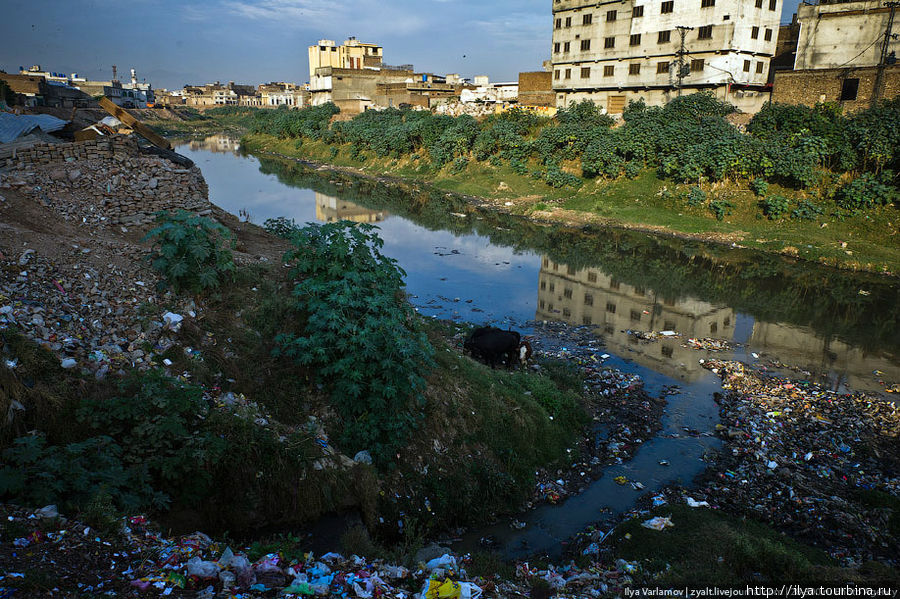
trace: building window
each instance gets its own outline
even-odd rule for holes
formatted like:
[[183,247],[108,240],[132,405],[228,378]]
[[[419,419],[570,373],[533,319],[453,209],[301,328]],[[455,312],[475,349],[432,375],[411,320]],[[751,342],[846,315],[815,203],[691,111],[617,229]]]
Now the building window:
[[755,5],[756,8],[762,8],[763,4],[763,0],[756,0]]
[[[692,59],[690,65],[690,72],[703,72],[705,65],[705,59]],[[674,305],[674,302],[670,305]]]
[[592,294],[585,293],[584,298],[584,305],[587,306],[593,306],[593,298]]
[[559,43],[555,43],[554,46],[554,53],[559,53],[561,48],[561,44]]
[[[614,65],[604,65],[603,76],[606,77],[612,77],[614,74]],[[589,281],[591,281],[591,273],[588,276]],[[596,275],[593,275],[594,278],[593,281],[596,281]]]
[[632,17],[634,18],[643,17],[644,13],[644,7],[642,4],[641,6],[637,6],[633,7],[632,13]]
[[631,310],[630,313],[630,319],[633,321],[640,321],[641,319],[641,312],[636,310]]
[[604,41],[604,48],[608,49],[613,48],[614,48],[615,44],[615,37],[606,37]]
[[859,78],[848,79],[843,79],[841,89],[840,101],[855,101],[857,98],[859,83]]
[[675,331],[676,330],[676,326],[674,322],[672,321],[666,320],[664,324],[664,328],[663,330],[671,331]]
[[555,290],[555,285],[552,281],[549,285],[549,290],[552,294]]
[[633,63],[629,64],[629,75],[639,75],[640,73],[640,67],[641,67],[640,63]]
[[606,306],[606,310],[608,313],[615,314],[616,312],[616,304],[609,302],[608,302]]
[[617,17],[617,11],[615,10],[611,10],[606,12],[606,21],[609,22],[616,21]]
[[554,75],[554,79],[559,80],[560,78],[560,70],[556,69]]
[[632,34],[630,37],[630,46],[639,46],[641,42],[641,34],[637,33],[639,34]]
[[611,280],[610,283],[609,288],[612,290],[616,290],[620,289],[620,283],[619,281]]
[[763,73],[764,69],[764,63],[760,61],[759,60],[756,64],[756,73],[761,74]]
[[591,74],[591,68],[589,67],[582,67],[581,70],[581,78],[584,79],[589,79]]
[[668,30],[664,31],[660,31],[658,34],[658,44],[670,43],[670,36],[671,32]]
[[658,62],[657,65],[657,74],[663,74],[668,73],[669,67],[669,62]]
[[759,26],[753,26],[751,30],[751,39],[758,39],[759,30]]
[[572,19],[571,17],[567,17],[565,21],[565,27],[567,28],[571,27],[572,23]]
[[701,8],[712,7],[716,6],[715,5],[715,0],[701,0]]
[[743,63],[743,70],[744,72],[748,72],[750,71],[751,61],[749,60],[744,60]]
[[773,30],[768,28],[765,30],[764,39],[766,41],[771,41],[772,39],[773,34]]
[[570,50],[570,42],[565,42],[563,46],[563,51],[564,53],[568,53]]
[[540,284],[540,288],[541,290],[545,290],[546,288],[546,281],[542,280],[541,280]]
[[702,40],[705,39],[712,39],[712,25],[708,25],[704,26],[698,28],[698,39]]
[[564,290],[564,294],[563,294],[566,299],[571,299],[573,295],[573,290],[570,288],[565,288]]
[[567,274],[571,276],[573,276],[576,274],[576,270],[574,266],[569,265],[568,267],[567,265]]
[[[560,29],[562,24],[562,20],[561,18],[557,18],[555,21],[555,29]],[[757,0],[760,2],[761,2],[761,0]]]
[[769,9],[770,11],[774,11],[776,10],[777,0],[769,0]]
[[615,330],[613,326],[609,324],[605,325],[604,330],[606,334],[613,334]]
[[566,68],[565,71],[564,76],[565,74],[565,79],[570,79],[571,77],[571,70],[570,68]]
[[718,324],[714,322],[715,323],[711,323],[710,328],[710,333],[713,334],[717,333],[718,328]]
[[582,317],[582,323],[585,325],[592,325],[592,321],[591,316],[587,315]]
[[540,300],[539,304],[541,309],[544,309],[545,307],[545,302],[544,300]]
[[[588,282],[595,282],[597,281],[597,277],[596,273],[592,272],[588,272],[587,278]],[[604,70],[604,75],[606,75],[605,71],[605,67]],[[611,75],[612,74],[612,70],[611,69],[610,74]]]
[[674,0],[667,0],[662,3],[661,8],[661,14],[665,14],[672,13],[674,9]]
[[592,24],[592,14],[586,14],[584,15],[583,16],[583,22],[582,24],[586,26]]
[[589,51],[590,49],[590,40],[582,40],[581,43],[581,51]]
[[568,318],[571,317],[571,311],[568,309],[570,308],[564,308],[563,311],[563,316],[564,318]]

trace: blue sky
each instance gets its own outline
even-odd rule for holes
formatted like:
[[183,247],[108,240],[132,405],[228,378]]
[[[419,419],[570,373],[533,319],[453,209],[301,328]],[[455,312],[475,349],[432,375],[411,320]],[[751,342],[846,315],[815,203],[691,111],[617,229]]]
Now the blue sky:
[[[4,0],[0,22],[0,69],[16,73],[19,67],[39,64],[46,70],[78,74],[93,79],[110,79],[112,65],[117,64],[122,79],[132,67],[156,87],[178,88],[187,83],[203,83],[218,80],[254,84],[272,81],[305,82],[308,78],[307,47],[322,38],[342,41],[352,35],[384,46],[385,61],[390,64],[413,63],[417,70],[439,73],[457,72],[468,77],[485,73],[494,81],[516,80],[519,71],[539,70],[550,49],[552,0],[344,0],[336,2],[306,0]],[[786,0],[783,20],[789,20],[799,0]]]

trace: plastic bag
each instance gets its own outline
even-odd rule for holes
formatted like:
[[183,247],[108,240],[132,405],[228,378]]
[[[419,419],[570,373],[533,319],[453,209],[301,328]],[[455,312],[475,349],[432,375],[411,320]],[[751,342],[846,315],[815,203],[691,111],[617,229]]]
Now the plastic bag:
[[426,570],[431,571],[440,568],[455,570],[457,566],[455,557],[448,554],[445,554],[440,557],[430,560],[426,565]]
[[661,517],[657,516],[642,523],[641,526],[650,529],[654,530],[661,531],[668,527],[675,527],[670,517]]
[[202,579],[215,578],[219,571],[219,566],[214,562],[204,561],[200,559],[200,557],[195,556],[186,562],[188,576],[196,576]]

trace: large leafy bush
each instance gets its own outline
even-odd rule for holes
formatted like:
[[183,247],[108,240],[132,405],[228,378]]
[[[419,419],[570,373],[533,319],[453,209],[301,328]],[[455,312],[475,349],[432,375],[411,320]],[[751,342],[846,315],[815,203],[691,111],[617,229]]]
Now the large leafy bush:
[[153,240],[153,250],[150,257],[153,268],[161,272],[166,282],[178,291],[186,290],[197,293],[214,288],[234,274],[235,266],[229,247],[233,246],[232,236],[228,229],[211,219],[182,210],[174,214],[163,212],[158,214],[156,220],[157,226],[146,235],[144,240]]
[[295,249],[287,253],[284,260],[293,264],[294,290],[297,310],[307,315],[305,335],[281,334],[276,338],[276,353],[290,356],[301,364],[314,367],[320,380],[329,385],[332,403],[342,423],[340,442],[350,451],[369,450],[379,465],[390,466],[398,449],[406,444],[422,419],[424,375],[432,364],[433,350],[420,328],[403,292],[403,273],[394,260],[380,253],[383,242],[372,225],[340,221],[323,225],[310,225],[299,230],[293,238]]

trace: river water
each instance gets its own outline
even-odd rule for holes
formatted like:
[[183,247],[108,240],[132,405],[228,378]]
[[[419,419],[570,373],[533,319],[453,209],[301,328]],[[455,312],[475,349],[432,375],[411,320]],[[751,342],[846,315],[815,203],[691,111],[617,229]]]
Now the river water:
[[[630,509],[638,496],[676,480],[687,483],[706,467],[700,456],[719,444],[711,434],[719,418],[711,395],[720,388],[719,379],[699,364],[708,354],[681,346],[688,337],[729,340],[736,348],[715,357],[781,363],[808,371],[795,377],[815,379],[836,390],[883,392],[885,385],[900,382],[900,292],[895,279],[844,272],[751,251],[614,230],[548,227],[475,209],[442,192],[400,189],[395,185],[314,170],[292,161],[241,155],[235,140],[222,135],[182,144],[176,150],[198,163],[209,185],[211,202],[261,225],[267,218],[288,217],[299,223],[347,220],[377,224],[384,242],[383,253],[396,259],[403,269],[412,304],[425,316],[475,323],[491,323],[529,333],[535,322],[548,321],[591,327],[604,342],[605,364],[642,376],[649,394],[658,395],[665,386],[678,385],[680,393],[670,396],[660,434],[645,443],[628,463],[608,468],[601,479],[559,505],[546,505],[519,516],[526,528],[512,531],[506,522],[468,536],[458,548],[472,549],[483,534],[497,538],[506,557],[520,557],[536,552],[559,555],[562,542],[595,521]],[[676,331],[681,336],[650,343],[637,341],[628,331]],[[619,474],[646,486],[640,491],[612,482]],[[553,346],[560,352],[569,351],[564,337]]]

